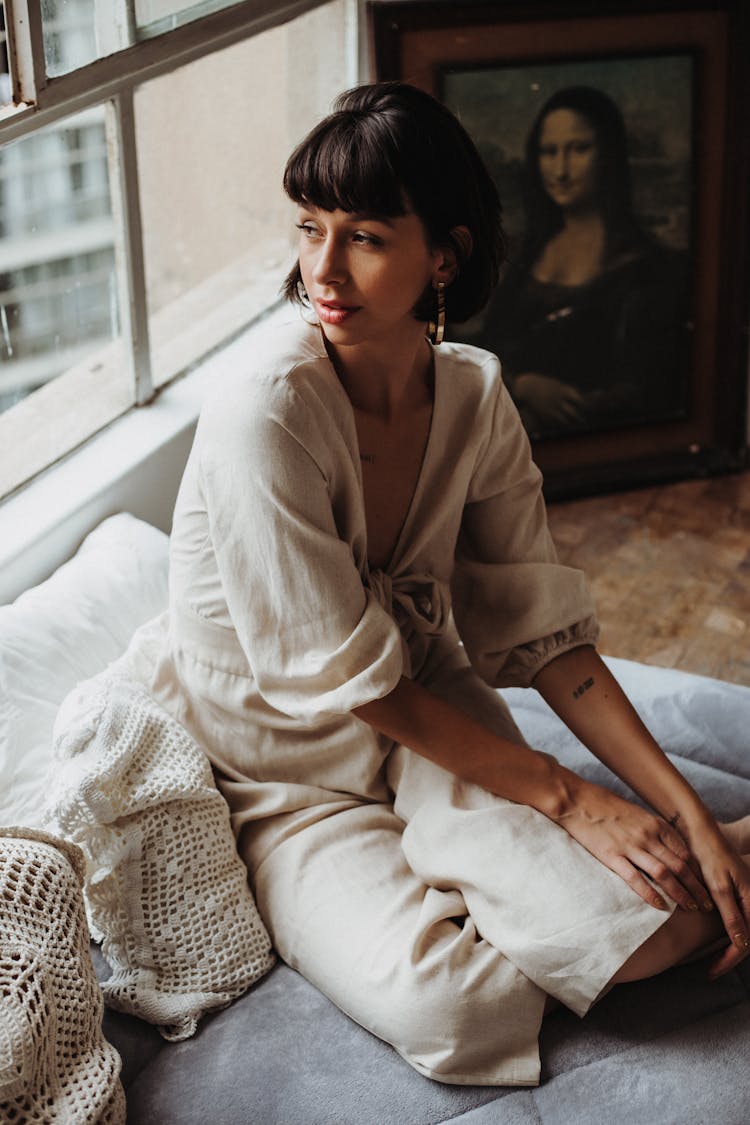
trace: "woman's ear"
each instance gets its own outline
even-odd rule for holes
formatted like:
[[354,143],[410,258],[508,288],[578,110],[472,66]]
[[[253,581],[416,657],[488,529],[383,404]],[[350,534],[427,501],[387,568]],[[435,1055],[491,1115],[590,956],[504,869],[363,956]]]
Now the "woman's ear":
[[433,283],[441,281],[448,285],[453,281],[471,255],[473,247],[472,235],[466,226],[457,226],[450,231],[450,241],[445,245],[440,247],[436,271],[433,278]]

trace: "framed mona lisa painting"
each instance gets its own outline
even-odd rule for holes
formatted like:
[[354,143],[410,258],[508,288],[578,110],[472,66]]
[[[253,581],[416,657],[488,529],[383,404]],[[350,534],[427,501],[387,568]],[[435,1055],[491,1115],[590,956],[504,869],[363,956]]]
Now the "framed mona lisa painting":
[[748,142],[742,107],[748,98],[743,54],[748,48],[747,17],[740,2],[729,1],[706,10],[695,4],[600,4],[597,9],[573,3],[372,3],[377,78],[403,78],[439,96],[466,125],[493,175],[502,200],[507,253],[498,287],[481,315],[464,324],[449,323],[449,337],[486,347],[500,357],[506,382],[527,429],[550,496],[581,494],[618,486],[740,467],[746,446],[747,340]]

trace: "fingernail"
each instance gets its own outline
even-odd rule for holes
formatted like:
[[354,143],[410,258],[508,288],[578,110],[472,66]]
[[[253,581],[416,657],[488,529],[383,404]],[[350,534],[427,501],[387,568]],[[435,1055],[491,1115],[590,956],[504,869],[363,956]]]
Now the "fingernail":
[[736,946],[744,950],[748,949],[748,939],[744,934],[740,933],[733,934],[733,941]]
[[693,901],[689,901],[687,904],[687,910],[694,912],[698,911],[698,904]]
[[713,910],[714,908],[713,902],[710,900],[705,900],[702,904],[702,909],[707,912]]
[[659,896],[654,896],[654,904],[657,909],[664,910],[668,910],[667,905],[664,899]]

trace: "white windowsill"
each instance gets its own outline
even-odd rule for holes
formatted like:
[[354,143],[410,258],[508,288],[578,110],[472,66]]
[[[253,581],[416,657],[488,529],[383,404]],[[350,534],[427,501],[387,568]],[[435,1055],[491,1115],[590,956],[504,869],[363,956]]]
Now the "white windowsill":
[[203,398],[225,373],[242,364],[252,347],[257,326],[287,320],[291,310],[283,306],[272,311],[235,340],[167,388],[150,405],[129,411],[83,445],[0,504],[0,605],[11,601],[23,590],[43,580],[76,550],[85,535],[105,517],[125,510],[169,532],[174,501]]

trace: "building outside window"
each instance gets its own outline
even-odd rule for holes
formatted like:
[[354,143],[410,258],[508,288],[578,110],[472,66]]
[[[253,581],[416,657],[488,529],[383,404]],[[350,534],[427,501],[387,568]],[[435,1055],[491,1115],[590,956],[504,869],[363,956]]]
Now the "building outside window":
[[23,0],[40,13],[36,47],[39,87],[35,114],[23,105],[9,47],[13,15],[11,0],[6,0],[0,51],[0,496],[8,493],[135,404],[146,402],[163,386],[234,336],[274,303],[291,258],[291,211],[280,187],[284,161],[294,144],[329,107],[336,94],[356,80],[356,0],[274,3],[255,0],[209,0],[189,9],[173,0],[54,0]]
[[[0,409],[5,409],[68,369],[112,338],[115,282],[114,263],[114,235],[110,205],[104,107],[98,106],[0,150],[0,256],[4,268],[0,280]],[[45,41],[50,71],[73,70],[91,60],[94,36],[89,17],[90,0],[45,0],[44,9],[49,15],[49,29]],[[11,101],[7,51],[2,60],[2,103]]]

